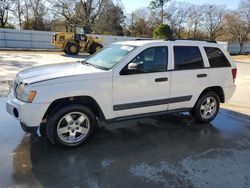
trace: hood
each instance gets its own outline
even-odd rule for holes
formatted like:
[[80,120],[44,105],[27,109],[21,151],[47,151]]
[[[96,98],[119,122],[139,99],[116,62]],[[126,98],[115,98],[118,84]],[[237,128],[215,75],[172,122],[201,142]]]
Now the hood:
[[44,65],[26,69],[22,71],[17,74],[17,80],[24,83],[29,84],[48,80],[71,76],[86,74],[91,74],[101,72],[105,72],[104,70],[98,69],[90,65],[86,65],[79,62],[71,62],[69,63],[64,63],[56,64]]

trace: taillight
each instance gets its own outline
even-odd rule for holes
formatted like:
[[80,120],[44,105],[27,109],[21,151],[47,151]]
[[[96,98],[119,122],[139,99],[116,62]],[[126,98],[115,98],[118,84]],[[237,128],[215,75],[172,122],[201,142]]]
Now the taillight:
[[232,69],[232,76],[234,80],[235,81],[237,73],[237,69],[235,68],[236,69]]

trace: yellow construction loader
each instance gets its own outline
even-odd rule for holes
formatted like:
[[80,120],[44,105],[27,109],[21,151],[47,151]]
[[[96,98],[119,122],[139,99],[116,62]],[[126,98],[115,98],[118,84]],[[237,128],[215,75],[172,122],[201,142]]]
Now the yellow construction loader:
[[93,54],[103,48],[103,38],[101,37],[97,37],[85,34],[84,28],[80,26],[71,26],[71,31],[69,32],[63,32],[55,33],[53,36],[52,43],[56,48],[61,49],[67,54],[70,55],[77,55],[81,49],[82,51],[87,52],[90,54]]

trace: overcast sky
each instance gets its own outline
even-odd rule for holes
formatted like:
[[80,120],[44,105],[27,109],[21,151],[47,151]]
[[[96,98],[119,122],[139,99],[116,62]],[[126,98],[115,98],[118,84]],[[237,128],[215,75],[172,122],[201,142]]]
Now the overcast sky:
[[[224,5],[229,9],[236,9],[238,6],[238,2],[239,4],[240,0],[182,0],[184,1],[195,4],[211,4]],[[127,13],[130,13],[138,8],[143,7],[147,7],[149,4],[151,0],[122,0],[124,6]]]

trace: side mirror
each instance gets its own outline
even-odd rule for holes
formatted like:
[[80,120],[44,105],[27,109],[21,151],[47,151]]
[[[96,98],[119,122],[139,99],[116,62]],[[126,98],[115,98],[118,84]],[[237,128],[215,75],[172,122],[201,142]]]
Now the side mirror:
[[137,63],[131,62],[133,63],[129,63],[127,69],[128,72],[131,73],[139,73],[143,72],[143,62],[139,62]]

